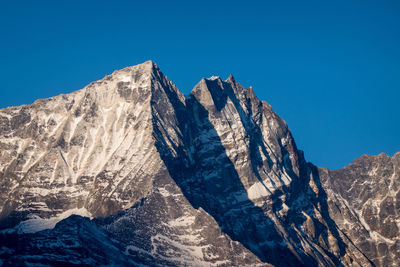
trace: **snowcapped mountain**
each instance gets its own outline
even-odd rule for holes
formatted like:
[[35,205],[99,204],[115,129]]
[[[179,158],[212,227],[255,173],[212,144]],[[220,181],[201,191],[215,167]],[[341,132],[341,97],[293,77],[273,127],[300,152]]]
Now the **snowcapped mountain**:
[[342,170],[319,169],[305,160],[303,153],[298,149],[286,123],[263,101],[259,101],[251,88],[244,88],[231,76],[225,81],[215,76],[200,81],[188,96],[184,96],[164,75],[153,61],[148,61],[139,65],[122,69],[74,93],[37,101],[32,104],[0,110],[0,259],[4,266],[39,264],[162,266],[354,266],[398,266],[400,262],[399,170],[400,156],[364,156]]

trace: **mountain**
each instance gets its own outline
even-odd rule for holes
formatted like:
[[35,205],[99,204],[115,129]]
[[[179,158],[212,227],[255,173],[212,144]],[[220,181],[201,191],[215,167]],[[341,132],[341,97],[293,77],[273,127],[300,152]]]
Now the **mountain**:
[[3,266],[56,265],[183,266],[398,266],[400,262],[399,170],[400,152],[391,158],[385,155],[362,157],[340,171],[318,168],[305,160],[303,152],[298,149],[287,125],[266,102],[258,100],[252,88],[244,88],[231,76],[225,81],[215,76],[200,81],[188,96],[184,96],[164,75],[154,62],[148,61],[142,64],[116,71],[76,92],[36,101],[32,104],[0,110],[0,259]]

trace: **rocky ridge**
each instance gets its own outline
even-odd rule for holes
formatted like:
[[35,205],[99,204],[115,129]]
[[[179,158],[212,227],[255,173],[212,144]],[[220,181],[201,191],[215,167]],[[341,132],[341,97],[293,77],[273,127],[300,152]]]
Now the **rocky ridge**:
[[154,62],[148,61],[142,64],[117,71],[77,92],[37,101],[31,105],[0,109],[0,225],[2,229],[0,257],[4,265],[25,264],[61,264],[94,265],[103,264],[161,266],[256,266],[277,265],[294,266],[307,265],[386,266],[399,264],[399,153],[392,158],[382,155],[375,157],[363,157],[342,170],[319,169],[305,160],[303,152],[298,149],[286,123],[272,110],[270,105],[257,99],[252,88],[244,88],[231,75],[225,82],[218,77],[202,79],[186,97],[167,79]]

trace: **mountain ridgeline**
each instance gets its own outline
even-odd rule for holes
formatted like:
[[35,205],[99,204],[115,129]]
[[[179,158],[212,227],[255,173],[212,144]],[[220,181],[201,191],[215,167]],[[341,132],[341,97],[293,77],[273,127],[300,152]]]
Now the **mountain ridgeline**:
[[36,101],[34,104],[0,109],[0,264],[7,266],[40,264],[53,266],[62,264],[86,266],[102,265],[135,266],[400,266],[400,153],[393,155],[363,156],[341,170],[319,168],[306,161],[303,152],[298,149],[287,125],[266,102],[258,100],[252,88],[244,88],[231,76],[224,81],[217,77],[201,80],[188,96],[184,96],[164,75],[153,61],[148,61],[139,65],[122,69],[73,93]]

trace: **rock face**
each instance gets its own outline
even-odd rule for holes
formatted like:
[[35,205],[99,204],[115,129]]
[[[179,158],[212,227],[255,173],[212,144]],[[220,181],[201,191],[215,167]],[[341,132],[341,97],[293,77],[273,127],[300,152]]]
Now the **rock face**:
[[340,229],[347,234],[354,244],[375,264],[381,266],[399,266],[400,260],[400,153],[397,153],[391,158],[383,153],[377,156],[370,156],[364,155],[348,166],[340,170],[319,169],[321,182],[327,193],[329,213],[335,218],[335,221]]
[[400,154],[393,156],[363,157],[341,170],[320,169],[306,162],[302,151],[298,150],[286,123],[264,102],[259,101],[251,88],[243,88],[231,75],[225,82],[218,77],[202,79],[186,97],[165,77],[155,63],[149,62],[120,70],[74,93],[37,101],[31,105],[0,109],[0,228],[0,259],[4,266],[42,264],[176,266],[338,266],[384,266],[400,264],[399,168]]

